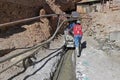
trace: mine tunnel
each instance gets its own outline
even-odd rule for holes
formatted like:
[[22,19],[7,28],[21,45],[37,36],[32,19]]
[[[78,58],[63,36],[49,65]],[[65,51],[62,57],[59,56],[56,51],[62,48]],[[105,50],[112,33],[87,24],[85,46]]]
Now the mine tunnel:
[[[120,58],[119,60],[120,52],[120,15],[119,17],[120,11],[120,0],[16,0],[1,0],[0,3],[0,80],[119,80],[120,78],[119,74],[120,64]],[[72,32],[70,33],[66,32],[71,22],[77,24],[79,20],[82,27],[83,34],[79,48],[79,57],[76,53],[75,37]]]

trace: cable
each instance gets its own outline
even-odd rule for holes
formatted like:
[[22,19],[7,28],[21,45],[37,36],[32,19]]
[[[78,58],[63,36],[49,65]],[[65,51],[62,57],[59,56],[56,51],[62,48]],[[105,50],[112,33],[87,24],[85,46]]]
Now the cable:
[[[23,60],[27,58],[26,56],[23,56],[22,59],[19,60],[13,63],[6,68],[0,71],[0,74],[4,72],[10,68],[18,63]],[[42,61],[47,57],[51,56],[53,53],[50,54],[44,58],[39,61],[40,63]],[[41,48],[38,48],[38,49],[34,51],[31,55],[28,56],[30,56],[36,53],[36,51],[37,51]],[[63,48],[63,46],[61,47],[57,50],[53,52],[56,52],[61,49]],[[37,64],[39,62],[34,63]]]

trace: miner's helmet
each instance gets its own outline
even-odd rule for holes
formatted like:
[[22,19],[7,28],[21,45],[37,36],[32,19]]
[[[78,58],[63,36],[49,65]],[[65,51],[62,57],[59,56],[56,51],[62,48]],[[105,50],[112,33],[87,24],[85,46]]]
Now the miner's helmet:
[[80,20],[77,20],[76,23],[79,24],[81,23]]
[[75,18],[79,18],[80,16],[80,15],[77,11],[73,11],[71,14],[72,17]]

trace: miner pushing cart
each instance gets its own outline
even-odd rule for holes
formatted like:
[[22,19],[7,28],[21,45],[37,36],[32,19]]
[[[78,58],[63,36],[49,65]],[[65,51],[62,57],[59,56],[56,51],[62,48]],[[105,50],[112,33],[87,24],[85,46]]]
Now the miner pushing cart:
[[[76,53],[78,57],[80,57],[81,47],[81,40],[83,35],[81,23],[79,19],[78,20],[74,20],[72,23],[71,21],[68,27],[64,32],[65,38],[65,44],[67,48],[75,48],[75,53]],[[78,18],[80,16],[79,13],[75,12],[72,13],[72,18]]]

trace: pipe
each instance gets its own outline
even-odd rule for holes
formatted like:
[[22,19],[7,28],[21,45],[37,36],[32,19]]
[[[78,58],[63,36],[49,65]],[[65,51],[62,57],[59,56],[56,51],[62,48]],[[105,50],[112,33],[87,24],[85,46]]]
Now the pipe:
[[59,14],[49,14],[47,15],[43,15],[35,17],[24,19],[16,21],[6,23],[2,24],[0,24],[0,27],[7,26],[14,24],[18,24],[24,22],[32,21],[38,19],[42,17],[48,17],[53,16],[57,16]]
[[39,19],[40,18],[46,17],[57,16],[61,15],[67,17],[72,17],[70,15],[66,14],[50,14],[46,15],[42,15],[35,17],[24,19],[16,21],[6,23],[0,24],[0,27],[7,26],[14,24],[18,24],[23,22],[27,22]]

